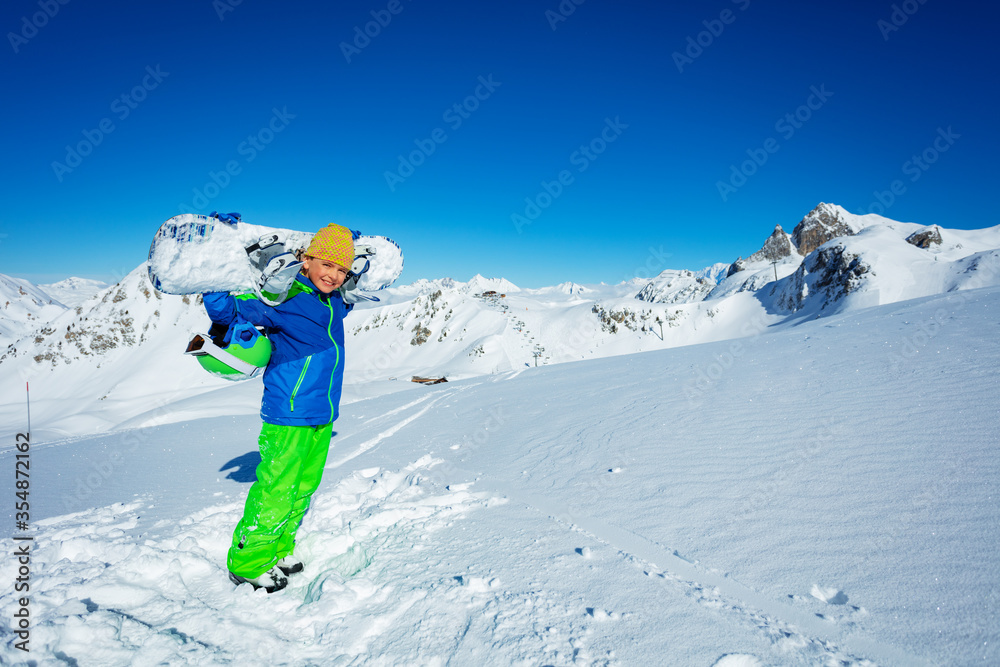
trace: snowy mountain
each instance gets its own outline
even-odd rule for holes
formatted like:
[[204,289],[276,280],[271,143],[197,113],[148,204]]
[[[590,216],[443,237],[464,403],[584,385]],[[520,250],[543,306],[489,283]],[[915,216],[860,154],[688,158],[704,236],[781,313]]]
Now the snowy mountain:
[[683,270],[678,271],[666,270],[645,286],[635,297],[640,300],[655,303],[688,303],[696,301],[702,301],[716,287],[715,283],[707,278],[698,277],[694,272]]
[[522,291],[517,286],[503,278],[486,278],[478,274],[463,286],[463,290],[469,293],[482,293],[492,291],[499,293],[510,293]]
[[728,272],[730,265],[731,264],[719,262],[714,264],[699,271],[695,272],[696,277],[704,278],[716,284],[718,283],[720,279],[724,278]]
[[[31,448],[30,567],[11,555],[0,561],[0,578],[10,583],[30,569],[30,655],[19,651],[11,614],[0,647],[1,664],[165,665],[700,665],[718,667],[778,665],[1000,665],[1000,631],[994,611],[1000,534],[1000,423],[996,373],[1000,360],[996,337],[1000,287],[962,291],[750,331],[742,339],[479,376],[430,387],[404,382],[401,390],[343,406],[322,483],[303,522],[296,551],[306,569],[274,596],[229,584],[225,554],[256,467],[257,419],[232,402],[208,399],[199,418],[55,442],[39,439]],[[441,319],[458,304],[458,291],[422,297],[418,311]],[[165,304],[124,287],[133,313]],[[0,439],[0,467],[14,471],[14,438]],[[0,607],[13,615],[19,594],[11,584],[0,589]],[[750,305],[755,295],[742,292],[715,307]],[[65,398],[62,408],[77,411],[79,399]],[[0,488],[13,497],[14,474]]]
[[0,349],[19,339],[32,333],[44,323],[66,310],[66,306],[40,288],[27,281],[0,274]]
[[539,295],[554,293],[569,295],[582,295],[594,293],[595,289],[572,282],[565,282],[554,286],[540,288],[529,290],[524,290],[525,293]]
[[[525,291],[505,280],[475,276],[466,283],[449,278],[419,281],[380,292],[381,302],[359,304],[345,322],[347,337],[345,402],[404,388],[412,376],[445,377],[452,381],[546,365],[745,337],[788,322],[936,294],[1000,284],[1000,227],[969,231],[897,222],[877,215],[855,216],[836,205],[820,204],[786,234],[779,224],[759,249],[729,266],[717,285],[709,276],[721,274],[720,264],[701,273],[668,269],[652,280],[635,280],[615,285],[578,285],[571,283]],[[152,290],[142,265],[120,282],[69,311],[50,303],[50,315],[21,318],[21,337],[0,354],[0,423],[16,424],[24,411],[24,382],[30,380],[39,435],[50,438],[188,419],[210,410],[208,400],[242,406],[242,414],[255,414],[257,381],[235,384],[211,377],[182,353],[192,332],[204,331],[209,323],[197,297],[165,296]],[[37,308],[30,285],[18,284],[11,291]]]
[[4,370],[0,385],[0,398],[16,407],[8,414],[0,404],[0,414],[10,419],[23,410],[25,382],[30,382],[33,401],[33,416],[49,438],[111,428],[140,413],[161,411],[174,398],[194,396],[225,382],[195,370],[181,354],[192,331],[207,329],[206,317],[198,297],[167,297],[151,289],[144,264],[74,309],[61,308],[61,313],[45,322],[40,329],[8,346],[0,356],[0,368]]
[[[794,273],[770,288],[762,299],[773,298],[776,306],[785,311],[806,311],[817,313],[832,307],[836,309],[872,306],[937,294],[1000,284],[1000,226],[982,230],[943,230],[935,225],[930,227],[892,221],[876,216],[853,216],[840,209],[824,219],[824,228],[849,228],[851,233],[824,241],[806,256]],[[793,238],[801,238],[807,247],[824,236],[812,233],[793,233]]]
[[100,281],[75,277],[72,277],[56,283],[38,285],[44,292],[69,308],[74,308],[108,287],[106,283]]

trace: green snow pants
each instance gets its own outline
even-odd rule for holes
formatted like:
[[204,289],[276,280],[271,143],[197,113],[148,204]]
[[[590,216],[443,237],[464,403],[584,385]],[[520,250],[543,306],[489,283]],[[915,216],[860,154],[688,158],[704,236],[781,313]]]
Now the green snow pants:
[[269,570],[277,561],[293,552],[297,529],[321,480],[332,436],[332,423],[320,426],[286,426],[264,423],[259,438],[261,462],[256,469],[257,480],[249,490],[243,516],[235,529],[227,560],[228,569],[238,576],[254,578]]

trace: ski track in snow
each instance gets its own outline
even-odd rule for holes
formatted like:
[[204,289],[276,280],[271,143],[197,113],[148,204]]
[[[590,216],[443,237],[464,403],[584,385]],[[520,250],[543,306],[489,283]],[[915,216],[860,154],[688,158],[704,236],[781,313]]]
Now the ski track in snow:
[[369,419],[365,424],[378,420],[383,420],[387,416],[391,416],[429,400],[431,401],[418,411],[394,424],[374,437],[360,444],[350,453],[333,462],[327,462],[325,469],[335,469],[376,447],[385,440],[393,436],[403,428],[426,414],[438,403],[443,399],[458,391],[465,391],[479,383],[467,384],[457,389],[439,391],[436,396],[426,396],[390,411],[379,417]]
[[378,420],[384,420],[386,418],[407,410],[434,397],[433,395],[427,395],[410,402],[406,404],[390,410],[381,415],[367,419],[364,423],[366,425]]

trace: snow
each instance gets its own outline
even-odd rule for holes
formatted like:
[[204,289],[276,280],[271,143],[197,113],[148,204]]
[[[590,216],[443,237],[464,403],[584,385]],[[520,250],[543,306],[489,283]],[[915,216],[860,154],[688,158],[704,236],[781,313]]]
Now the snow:
[[25,280],[0,274],[0,346],[4,347],[31,333],[41,324],[57,316],[65,310],[66,306],[54,299],[40,288]]
[[[0,324],[24,333],[0,357],[0,465],[8,470],[0,490],[14,494],[15,435],[25,424],[25,382],[31,382],[31,654],[18,651],[12,615],[1,623],[0,663],[107,665],[156,664],[460,664],[905,665],[999,663],[997,605],[1000,470],[997,314],[1000,310],[1000,228],[941,231],[942,245],[919,250],[904,239],[927,226],[860,215],[824,203],[816,211],[841,218],[853,232],[801,257],[753,265],[725,279],[728,264],[612,285],[564,285],[523,291],[502,278],[436,279],[390,288],[348,315],[345,393],[322,485],[303,524],[297,551],[307,568],[274,596],[230,584],[224,556],[256,466],[260,379],[233,384],[210,376],[181,354],[190,334],[208,326],[198,299],[157,294],[148,284],[145,265],[69,311],[28,282],[0,280],[21,309]],[[16,609],[16,558],[0,561],[0,606]],[[652,283],[666,303],[649,303],[635,297]],[[711,295],[689,300],[696,278],[706,278]],[[427,387],[408,381],[413,374],[450,379]]]
[[715,284],[726,277],[730,264],[721,262],[714,264],[699,271],[695,272],[696,277],[700,278],[704,278]]
[[[323,484],[302,527],[298,553],[308,569],[271,597],[227,582],[224,554],[255,464],[257,418],[249,415],[211,417],[32,446],[32,660],[88,665],[167,664],[632,664],[645,663],[724,665],[997,663],[996,604],[1000,421],[975,417],[998,413],[996,328],[1000,291],[996,287],[913,300],[772,329],[752,337],[484,376],[362,400],[343,406]],[[25,659],[9,634],[0,654],[6,663]],[[7,558],[0,579],[13,582],[17,566]],[[5,610],[15,605],[10,587],[1,594]],[[10,471],[13,453],[9,446],[0,456]]]
[[84,303],[95,295],[108,287],[106,283],[96,280],[76,277],[72,277],[55,283],[39,285],[39,288],[59,302],[70,308],[74,308]]

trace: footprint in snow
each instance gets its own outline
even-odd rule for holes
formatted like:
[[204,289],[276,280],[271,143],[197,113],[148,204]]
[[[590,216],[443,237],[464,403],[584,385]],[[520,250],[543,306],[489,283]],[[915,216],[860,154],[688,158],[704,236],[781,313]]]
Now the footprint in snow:
[[467,575],[460,575],[452,578],[461,586],[466,587],[473,592],[486,592],[499,587],[500,583],[499,579],[495,578],[475,577]]
[[585,610],[587,615],[597,621],[619,620],[621,616],[618,612],[609,612],[602,609],[591,607],[589,607]]
[[757,657],[746,654],[728,654],[723,656],[713,664],[713,667],[761,667],[762,663]]
[[810,592],[813,597],[825,603],[835,605],[845,605],[848,601],[848,596],[842,591],[836,588],[822,587],[814,583]]

